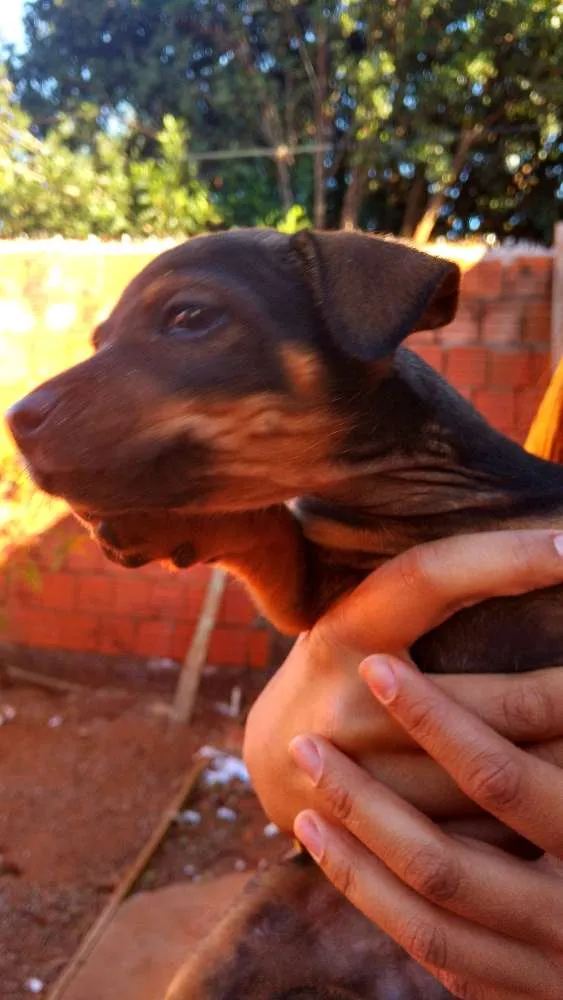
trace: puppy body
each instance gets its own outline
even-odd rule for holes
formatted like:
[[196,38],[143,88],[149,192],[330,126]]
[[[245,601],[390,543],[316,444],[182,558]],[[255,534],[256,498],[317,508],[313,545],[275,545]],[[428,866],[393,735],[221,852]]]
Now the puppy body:
[[[457,267],[390,241],[350,234],[302,234],[294,238],[266,231],[240,231],[196,239],[159,257],[134,280],[95,337],[96,355],[38,389],[12,410],[8,422],[39,486],[64,498],[87,523],[109,557],[132,567],[154,558],[171,558],[179,567],[200,561],[224,565],[245,580],[267,617],[289,634],[302,630],[383,561],[417,543],[449,535],[520,526],[561,526],[563,507],[563,468],[537,460],[491,429],[466,402],[424,363],[400,345],[410,332],[449,323],[457,308]],[[170,989],[169,1000],[375,1000],[438,1000],[449,995],[344,901],[306,860],[295,859],[269,875],[262,886],[244,897]],[[530,669],[563,661],[563,591],[562,587],[464,609],[417,643],[412,655],[422,670],[456,672]]]

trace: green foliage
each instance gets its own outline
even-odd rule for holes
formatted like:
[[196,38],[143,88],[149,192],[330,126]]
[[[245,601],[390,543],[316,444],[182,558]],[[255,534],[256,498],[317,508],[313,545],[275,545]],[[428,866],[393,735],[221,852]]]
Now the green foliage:
[[126,233],[137,236],[189,235],[219,223],[220,218],[189,160],[187,129],[171,116],[165,116],[162,129],[155,138],[153,157],[142,159],[136,152],[127,128],[112,136],[100,127],[98,109],[83,103],[73,116],[60,113],[41,141],[33,134],[29,116],[21,110],[8,80],[0,77],[0,232],[3,237],[61,235],[70,238],[85,238],[90,234],[114,238]]
[[188,138],[186,128],[171,115],[165,115],[162,128],[156,137],[160,150],[156,157],[133,162],[130,168],[132,192],[137,209],[135,213],[138,231],[146,236],[189,236],[220,223],[220,218],[204,187],[197,179],[195,170],[187,158]]
[[280,232],[288,234],[294,234],[301,230],[311,226],[311,222],[302,206],[298,205],[293,205],[279,222],[277,222],[276,227]]
[[[367,227],[460,236],[474,231],[525,236],[549,241],[563,205],[563,2],[557,0],[386,0],[239,0],[224,4],[202,0],[29,0],[25,11],[29,47],[22,57],[10,57],[10,74],[37,138],[54,143],[56,164],[48,182],[57,192],[70,168],[66,150],[79,159],[70,172],[85,198],[62,193],[62,220],[75,213],[80,230],[91,224],[96,232],[188,232],[217,223],[243,225],[283,218],[292,205],[301,205],[307,217],[333,225],[358,219]],[[202,160],[197,173],[189,155],[195,153],[324,142],[331,148],[313,164],[313,156]],[[97,128],[111,144],[104,154],[91,120],[86,121],[85,104],[93,108]],[[73,137],[61,135],[62,121],[78,123]],[[56,211],[49,201],[41,225]],[[99,172],[112,175],[103,189]],[[123,191],[117,182],[122,173],[128,178]],[[86,205],[98,201],[98,216]]]

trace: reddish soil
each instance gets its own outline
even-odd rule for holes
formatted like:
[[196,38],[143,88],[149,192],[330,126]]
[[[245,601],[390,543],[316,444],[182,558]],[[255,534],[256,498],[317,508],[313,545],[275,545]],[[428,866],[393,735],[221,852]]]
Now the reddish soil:
[[[0,712],[5,721],[0,727],[0,976],[3,1000],[27,1000],[35,991],[43,996],[74,953],[78,943],[103,908],[111,892],[145,842],[190,765],[195,751],[209,744],[236,756],[241,754],[242,718],[266,679],[258,671],[219,671],[204,677],[192,726],[172,725],[161,711],[163,699],[150,691],[101,688],[61,693],[10,681],[0,672]],[[222,785],[209,785],[210,769],[204,773],[185,808],[192,811],[178,818],[136,888],[148,889],[184,879],[199,879],[234,870],[252,869],[280,856],[290,844],[284,836],[264,834],[267,822],[249,786],[235,778]],[[236,720],[222,715],[218,703],[228,703],[234,686],[242,688],[242,716]]]

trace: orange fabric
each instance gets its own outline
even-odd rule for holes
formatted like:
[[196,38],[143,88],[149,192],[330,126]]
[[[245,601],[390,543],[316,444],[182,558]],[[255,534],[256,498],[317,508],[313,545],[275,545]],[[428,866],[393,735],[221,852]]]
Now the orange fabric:
[[563,462],[563,359],[561,359],[555,371],[545,394],[541,402],[528,434],[525,445],[526,450],[542,458],[559,463]]

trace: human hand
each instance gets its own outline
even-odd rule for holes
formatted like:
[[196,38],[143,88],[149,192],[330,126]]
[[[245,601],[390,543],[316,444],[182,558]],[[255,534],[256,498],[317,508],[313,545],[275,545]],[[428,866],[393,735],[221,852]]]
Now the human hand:
[[301,812],[295,820],[295,834],[342,893],[460,999],[469,1000],[562,1000],[563,988],[563,775],[559,767],[518,749],[448,695],[435,683],[395,657],[376,656],[366,659],[360,671],[389,716],[437,762],[470,800],[547,853],[539,862],[523,861],[475,840],[450,835],[382,783],[375,780],[322,738],[298,736],[291,744],[291,754],[309,781],[315,809]]
[[[288,743],[300,732],[312,732],[325,737],[368,772],[396,790],[404,798],[433,818],[465,820],[479,811],[451,779],[367,694],[356,669],[365,655],[373,651],[400,652],[460,607],[494,596],[512,595],[562,582],[563,561],[553,546],[553,532],[526,531],[484,534],[453,538],[412,549],[381,567],[299,639],[288,658],[264,690],[248,717],[245,740],[245,759],[265,811],[282,829],[290,830],[296,813],[311,803],[311,788],[288,754]],[[563,763],[563,671],[555,669],[520,675],[441,676],[434,679],[436,685],[513,741],[527,744],[529,751]]]

